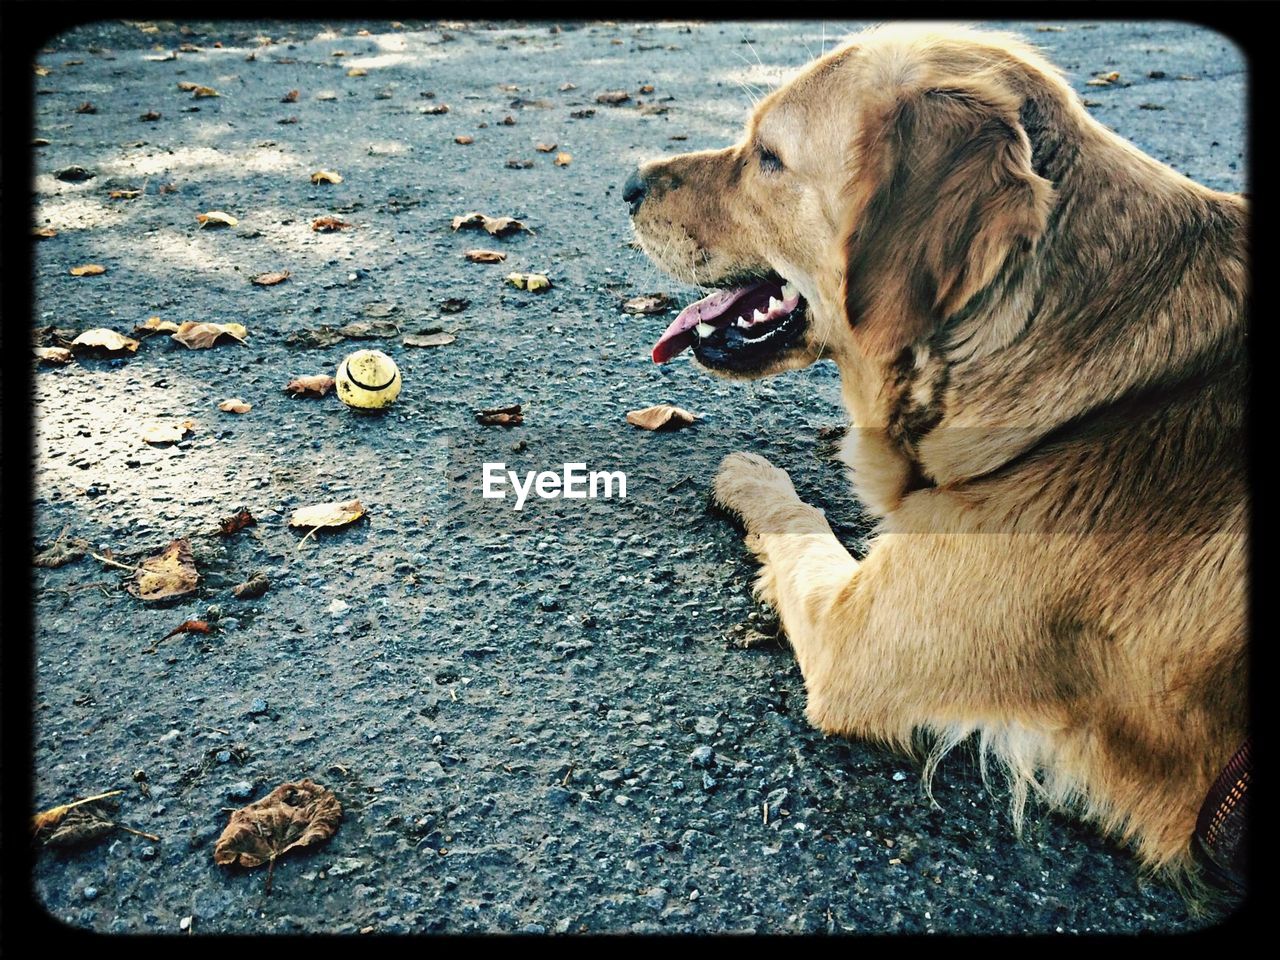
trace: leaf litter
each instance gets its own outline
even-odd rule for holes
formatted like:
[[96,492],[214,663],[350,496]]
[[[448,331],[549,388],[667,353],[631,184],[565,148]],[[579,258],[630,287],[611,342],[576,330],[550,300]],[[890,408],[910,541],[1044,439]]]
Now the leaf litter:
[[332,792],[308,779],[283,784],[261,799],[233,812],[227,826],[215,845],[214,860],[219,865],[238,864],[249,869],[267,863],[268,869],[265,889],[268,894],[276,860],[288,852],[326,840],[337,830],[342,817],[342,807]]

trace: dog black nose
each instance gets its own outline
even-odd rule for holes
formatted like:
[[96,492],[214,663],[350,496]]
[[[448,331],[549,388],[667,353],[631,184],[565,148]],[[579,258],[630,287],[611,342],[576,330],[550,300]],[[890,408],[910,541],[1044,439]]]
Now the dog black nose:
[[638,168],[631,173],[624,184],[622,195],[624,201],[630,205],[630,212],[634,216],[638,210],[648,191],[648,185]]

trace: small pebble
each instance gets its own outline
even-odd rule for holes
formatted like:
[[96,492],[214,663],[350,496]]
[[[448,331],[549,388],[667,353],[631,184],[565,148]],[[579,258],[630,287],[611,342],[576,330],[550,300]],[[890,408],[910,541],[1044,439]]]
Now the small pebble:
[[227,789],[227,797],[232,800],[247,800],[252,794],[254,790],[253,784],[248,781],[240,781],[230,785]]
[[251,716],[265,713],[268,709],[268,704],[265,699],[258,697],[252,701],[249,712]]
[[714,752],[710,746],[704,745],[699,745],[690,753],[690,761],[696,767],[710,767],[714,761]]
[[231,759],[231,754],[229,750],[221,750],[216,753],[215,758],[218,763],[228,763]]
[[86,886],[83,890],[82,896],[86,900],[93,900],[97,898],[99,891],[96,887],[90,886]]

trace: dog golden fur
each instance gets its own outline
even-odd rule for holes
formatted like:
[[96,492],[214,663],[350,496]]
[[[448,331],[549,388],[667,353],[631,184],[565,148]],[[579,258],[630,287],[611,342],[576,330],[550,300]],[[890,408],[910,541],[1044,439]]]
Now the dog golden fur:
[[[971,735],[1009,771],[1017,826],[1028,792],[1078,812],[1135,848],[1142,862],[1174,879],[1195,877],[1189,842],[1205,792],[1247,733],[1245,392],[1246,206],[1241,197],[1208,190],[1151,158],[1093,119],[1050,62],[1014,36],[958,28],[910,26],[870,30],[816,61],[757,106],[738,145],[645,163],[626,184],[636,236],[651,260],[684,282],[729,289],[685,310],[654,351],[660,361],[691,345],[701,365],[720,375],[750,379],[828,359],[837,363],[850,424],[843,450],[856,497],[879,522],[869,553],[857,560],[834,537],[822,511],[799,500],[786,473],[753,453],[728,455],[714,482],[715,501],[741,518],[761,566],[757,594],[777,610],[804,675],[808,720],[824,731],[908,747],[918,731],[934,735],[926,777],[942,754]],[[761,306],[752,316],[733,317],[735,301]]]

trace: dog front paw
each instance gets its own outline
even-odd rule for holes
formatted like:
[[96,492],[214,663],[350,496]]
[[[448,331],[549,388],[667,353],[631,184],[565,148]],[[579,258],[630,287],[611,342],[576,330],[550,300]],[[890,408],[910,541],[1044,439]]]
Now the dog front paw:
[[771,518],[788,507],[800,502],[788,474],[759,455],[740,452],[728,455],[721,463],[714,481],[713,498],[721,508],[741,518],[749,533],[765,532]]

